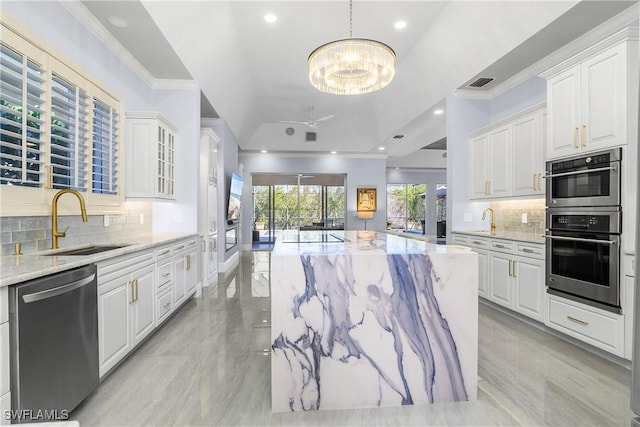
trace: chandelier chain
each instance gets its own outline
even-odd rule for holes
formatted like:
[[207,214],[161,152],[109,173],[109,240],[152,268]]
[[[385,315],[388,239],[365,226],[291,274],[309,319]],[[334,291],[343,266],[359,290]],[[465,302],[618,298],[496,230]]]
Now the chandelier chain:
[[349,32],[349,37],[352,38],[352,9],[353,9],[352,5],[353,1],[351,0],[350,1],[349,18],[349,25],[350,29]]

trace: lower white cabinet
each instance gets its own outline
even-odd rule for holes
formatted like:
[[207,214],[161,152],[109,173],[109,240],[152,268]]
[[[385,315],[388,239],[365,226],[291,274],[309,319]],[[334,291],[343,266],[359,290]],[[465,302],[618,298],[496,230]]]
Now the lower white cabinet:
[[491,252],[489,256],[489,299],[497,303],[540,322],[544,322],[544,302],[545,292],[544,279],[545,275],[544,266],[544,261],[533,258],[529,258],[507,254]]
[[155,328],[155,269],[152,251],[146,251],[132,256],[119,258],[114,261],[98,264],[98,276],[99,280],[98,291],[99,359],[100,377],[115,366],[126,354],[146,337]]
[[613,313],[566,299],[557,297],[553,295],[549,295],[548,319],[546,325],[573,337],[624,358],[624,316]]
[[215,282],[216,282],[218,274],[218,262],[217,239],[217,234],[213,234],[208,236],[207,255],[208,253],[207,271],[206,279],[207,281],[207,286]]
[[10,425],[10,419],[4,415],[11,409],[11,394],[12,393],[8,392],[1,396],[0,397],[0,410],[2,415],[0,418],[0,425]]
[[186,268],[185,243],[174,246],[173,250],[174,256],[173,260],[174,272],[173,302],[174,307],[177,307],[185,301],[186,297],[186,276],[185,272]]
[[198,271],[200,248],[199,239],[188,241],[186,248],[185,263],[185,283],[187,296],[194,294],[199,286]]
[[11,408],[10,379],[10,361],[9,357],[10,353],[10,332],[8,318],[8,287],[2,287],[0,290],[0,425],[10,425],[10,419],[6,419],[5,415]]
[[479,296],[486,297],[488,292],[488,281],[487,276],[488,274],[487,269],[488,257],[488,253],[486,250],[476,249],[472,250],[477,253],[478,257],[478,292]]

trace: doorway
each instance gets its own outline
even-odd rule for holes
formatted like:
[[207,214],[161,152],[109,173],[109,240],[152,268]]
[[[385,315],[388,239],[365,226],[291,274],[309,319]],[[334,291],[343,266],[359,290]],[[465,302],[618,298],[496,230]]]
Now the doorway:
[[253,194],[253,228],[252,237],[254,249],[270,249],[281,232],[285,230],[313,230],[344,229],[346,215],[345,174],[303,174],[252,174]]

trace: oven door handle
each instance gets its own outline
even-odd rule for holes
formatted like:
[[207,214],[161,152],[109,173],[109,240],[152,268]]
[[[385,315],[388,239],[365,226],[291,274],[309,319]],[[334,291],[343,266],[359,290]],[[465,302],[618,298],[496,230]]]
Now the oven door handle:
[[615,166],[611,166],[609,167],[597,168],[577,171],[567,172],[555,174],[551,174],[545,175],[542,177],[546,179],[565,176],[575,175],[589,173],[607,171],[616,171],[616,167]]
[[546,239],[558,240],[573,241],[593,243],[613,245],[617,243],[618,242],[606,240],[591,239],[579,238],[566,237],[558,236],[544,235],[543,237],[548,238]]

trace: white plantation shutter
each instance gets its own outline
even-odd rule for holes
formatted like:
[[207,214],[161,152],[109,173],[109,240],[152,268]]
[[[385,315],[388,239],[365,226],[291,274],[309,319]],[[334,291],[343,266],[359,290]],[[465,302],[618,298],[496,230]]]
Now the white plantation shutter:
[[35,62],[2,44],[0,48],[0,184],[37,187],[42,183],[41,176],[43,172],[43,143],[42,124],[44,96],[43,71]]
[[88,97],[85,91],[73,84],[68,82],[54,73],[51,82],[51,136],[50,159],[52,171],[53,188],[58,189],[70,188],[82,191],[87,191],[86,175],[87,171],[87,154],[88,144],[87,140],[88,116]]
[[92,153],[92,192],[102,194],[117,194],[118,127],[119,118],[116,110],[108,105],[94,98],[93,103]]

